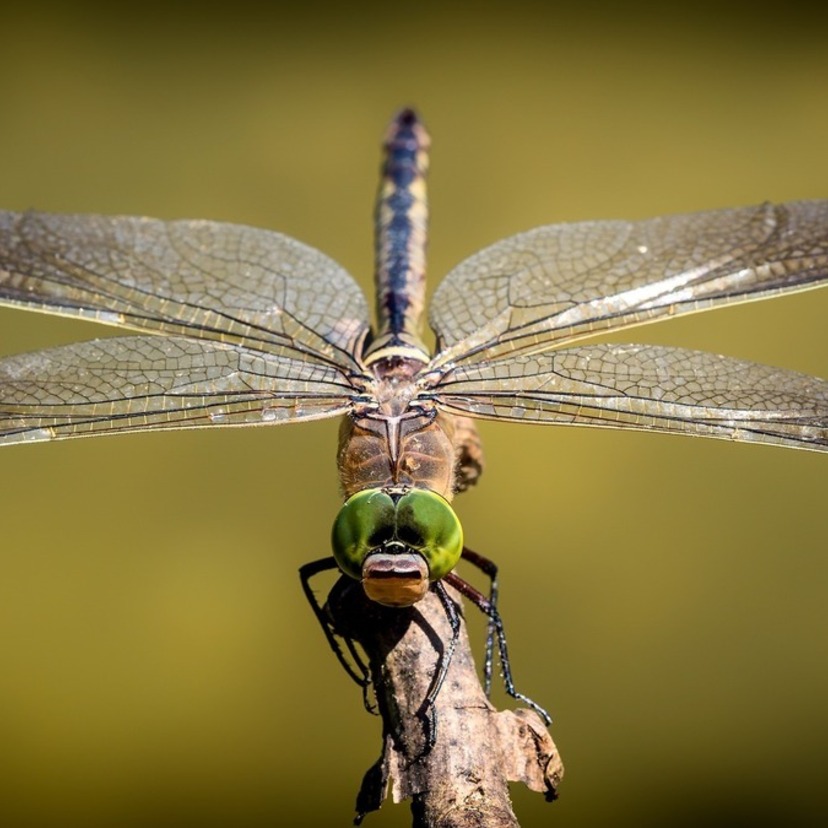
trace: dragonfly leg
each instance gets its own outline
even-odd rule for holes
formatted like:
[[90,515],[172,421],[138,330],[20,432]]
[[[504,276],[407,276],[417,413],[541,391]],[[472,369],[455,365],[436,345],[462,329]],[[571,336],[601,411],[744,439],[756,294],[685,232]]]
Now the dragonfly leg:
[[[362,690],[364,706],[370,713],[376,713],[376,708],[369,698],[368,691],[371,685],[370,670],[350,637],[337,633],[324,606],[320,604],[310,585],[311,579],[322,572],[339,569],[334,557],[327,557],[303,565],[299,571],[303,591],[325,635],[329,645],[347,674]],[[349,658],[347,658],[340,642],[344,642]]]
[[437,669],[429,691],[420,709],[420,714],[424,716],[424,726],[427,744],[426,752],[430,751],[436,742],[437,724],[437,710],[435,702],[446,677],[458,642],[460,629],[460,620],[457,607],[441,581],[436,581],[433,585],[433,589],[441,602],[451,629],[451,636],[443,651],[439,656]]
[[[461,554],[462,558],[477,568],[489,577],[490,585],[488,601],[497,613],[498,587],[498,567],[493,561],[471,550],[464,546]],[[493,661],[495,634],[495,625],[492,615],[487,613],[488,620],[484,664],[484,689],[486,696],[490,697],[492,681]]]
[[445,576],[443,580],[450,584],[479,608],[482,612],[486,613],[493,623],[499,650],[503,676],[506,692],[514,698],[523,702],[536,711],[548,725],[552,723],[552,719],[546,711],[531,699],[516,690],[512,677],[504,629],[501,617],[495,606],[480,592],[453,572]]

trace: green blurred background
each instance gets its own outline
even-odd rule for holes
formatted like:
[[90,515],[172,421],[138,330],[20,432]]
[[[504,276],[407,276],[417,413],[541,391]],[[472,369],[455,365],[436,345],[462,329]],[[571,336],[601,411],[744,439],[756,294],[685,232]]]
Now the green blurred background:
[[[753,7],[720,11],[585,6],[579,13],[538,3],[382,7],[307,3],[287,14],[233,2],[221,14],[196,6],[186,13],[137,4],[129,11],[32,5],[4,12],[0,73],[0,206],[7,208],[213,218],[278,229],[328,252],[369,288],[372,263],[371,215],[382,131],[396,107],[416,104],[433,134],[430,268],[433,283],[462,257],[501,237],[545,222],[630,217],[828,195],[828,66],[826,17],[787,6],[773,19]],[[0,821],[4,825],[348,825],[360,776],[380,751],[380,729],[329,652],[300,593],[296,569],[328,551],[328,528],[339,502],[334,466],[334,422],[280,428],[135,436],[4,449],[0,456]],[[568,773],[557,804],[516,788],[516,808],[525,826],[825,825],[828,732],[828,532],[825,458],[816,454],[663,436],[483,424],[488,466],[480,488],[457,501],[469,545],[502,564],[503,609],[519,685],[549,708]],[[828,290],[704,315],[627,333],[622,339],[696,347],[828,376]],[[93,325],[2,310],[0,348],[4,355],[99,335]],[[408,825],[408,808],[388,804],[366,826]]]

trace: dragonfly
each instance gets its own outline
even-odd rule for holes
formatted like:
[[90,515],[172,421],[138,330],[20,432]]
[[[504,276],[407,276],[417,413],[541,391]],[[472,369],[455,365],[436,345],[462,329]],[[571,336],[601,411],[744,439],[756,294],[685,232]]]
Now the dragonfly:
[[[375,215],[376,326],[372,328],[366,299],[351,275],[322,252],[277,232],[202,220],[163,221],[139,217],[0,212],[0,304],[130,328],[134,333],[0,359],[0,445],[140,431],[270,425],[337,417],[341,422],[337,461],[344,502],[332,526],[332,555],[302,567],[302,585],[311,599],[310,578],[336,568],[372,600],[391,607],[411,607],[432,591],[439,595],[453,634],[440,659],[426,704],[433,703],[448,669],[459,631],[458,611],[445,586],[451,585],[489,615],[484,672],[488,694],[496,639],[507,692],[535,708],[549,722],[546,712],[514,688],[497,601],[497,566],[467,547],[452,501],[455,495],[476,484],[484,466],[476,419],[666,432],[828,452],[828,380],[713,354],[657,345],[589,343],[598,335],[681,315],[818,287],[828,282],[828,200],[798,201],[628,221],[594,221],[544,226],[498,241],[457,265],[436,288],[428,319],[437,342],[433,353],[423,341],[427,227],[426,181],[430,138],[418,114],[406,108],[393,119],[387,131]],[[329,642],[352,677],[365,688],[368,672],[343,654],[320,606],[311,600]],[[462,558],[490,577],[487,596],[454,571]]]

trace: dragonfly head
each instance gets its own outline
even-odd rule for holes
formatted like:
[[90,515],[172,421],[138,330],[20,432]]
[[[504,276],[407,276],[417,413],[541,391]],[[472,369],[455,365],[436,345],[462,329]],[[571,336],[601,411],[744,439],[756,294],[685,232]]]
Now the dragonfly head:
[[451,571],[459,559],[463,546],[463,534],[459,520],[447,501],[432,491],[417,489],[398,490],[374,488],[358,492],[346,501],[335,520],[332,533],[332,545],[335,559],[344,574],[361,581],[368,598],[388,606],[406,606],[417,602],[427,593],[430,583],[443,577]]

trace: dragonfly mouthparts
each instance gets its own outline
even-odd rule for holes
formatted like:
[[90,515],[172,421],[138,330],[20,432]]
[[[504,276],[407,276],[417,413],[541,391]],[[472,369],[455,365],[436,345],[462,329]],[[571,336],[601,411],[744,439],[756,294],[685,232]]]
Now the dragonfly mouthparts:
[[398,541],[390,541],[366,557],[362,571],[362,585],[367,596],[372,600],[386,606],[408,606],[417,602],[425,595],[429,587],[429,569],[426,560],[418,553],[410,551],[409,547]]

